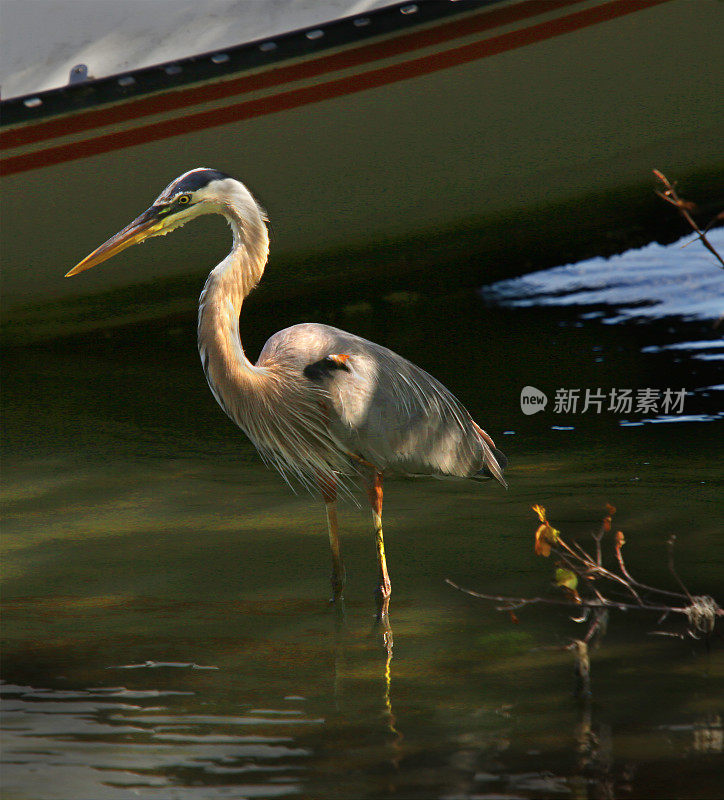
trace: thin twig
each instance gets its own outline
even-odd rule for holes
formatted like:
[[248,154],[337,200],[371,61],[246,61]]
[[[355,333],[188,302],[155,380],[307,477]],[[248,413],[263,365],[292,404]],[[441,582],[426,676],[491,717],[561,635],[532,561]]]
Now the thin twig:
[[578,555],[559,538],[557,543],[562,545],[576,558],[582,561],[588,572],[592,574],[597,574],[603,577],[621,584],[641,603],[643,602],[638,594],[631,584],[619,576],[596,563],[591,558],[577,542],[574,542],[574,546],[578,548],[584,555],[584,557]]
[[571,555],[575,558],[580,560],[582,557],[582,560],[588,563],[594,564],[592,557],[586,551],[577,541],[573,540],[573,546],[581,553],[576,553],[563,541],[559,537],[558,543],[565,547]]
[[634,579],[628,571],[624,563],[621,545],[617,544],[615,548],[616,556],[622,573],[631,584],[643,590],[657,593],[681,599],[685,598],[690,599],[691,598],[680,593],[649,586]]
[[704,227],[703,232],[706,233],[713,227],[716,222],[724,221],[724,211],[720,212]]
[[690,604],[693,604],[694,600],[676,571],[674,564],[674,556],[673,552],[676,539],[676,535],[672,534],[667,541],[668,561],[669,570],[682,589],[688,599]]
[[587,643],[591,641],[595,635],[601,628],[606,629],[607,625],[608,614],[607,610],[597,610],[595,616],[583,641]]
[[[680,198],[675,189],[663,173],[656,169],[652,171],[665,187],[665,191],[656,190],[656,194],[666,202],[674,206],[689,224],[704,246],[716,257],[724,268],[724,260],[706,237],[705,232],[701,230],[689,213],[689,209],[693,208],[693,204]],[[721,215],[717,215],[718,220]]]
[[510,604],[498,609],[505,611],[534,604],[561,605],[572,607],[581,607],[597,609],[614,608],[621,610],[629,610],[666,611],[687,614],[687,608],[671,607],[645,603],[635,604],[609,600],[605,598],[601,600],[582,599],[578,602],[538,597],[530,598],[490,595],[473,591],[459,586],[447,577],[444,581],[453,588],[461,592],[478,598],[501,603]]
[[[578,609],[572,621],[585,622],[593,614],[583,645],[591,641],[600,632],[603,636],[608,616],[608,609],[649,611],[661,614],[658,625],[672,612],[688,617],[687,634],[695,638],[700,634],[707,638],[714,632],[717,618],[724,617],[724,610],[709,596],[692,596],[677,573],[674,564],[673,549],[676,536],[671,536],[668,541],[669,570],[685,594],[650,587],[635,580],[627,569],[622,552],[625,541],[622,531],[617,531],[614,540],[614,548],[620,575],[603,566],[602,539],[611,529],[611,520],[616,508],[606,503],[606,513],[599,532],[592,534],[596,545],[596,560],[574,539],[570,546],[547,520],[545,509],[537,504],[532,509],[538,516],[541,524],[535,533],[535,551],[538,555],[549,556],[553,553],[557,559],[556,584],[565,591],[565,598],[507,596],[486,594],[461,587],[446,577],[446,583],[455,589],[470,596],[497,603],[496,610],[509,612],[517,623],[513,611],[534,604],[553,605]],[[599,578],[621,586],[635,599],[636,603],[615,599],[623,593],[611,587],[612,597],[606,596],[595,583]],[[688,605],[682,606],[663,605],[659,602],[652,602],[648,593],[675,597],[680,603],[688,599]],[[582,598],[576,590],[580,579],[588,597]]]
[[593,591],[602,603],[603,605],[606,601],[606,599],[600,591],[594,586],[591,587]]
[[591,534],[596,544],[596,562],[598,566],[602,566],[602,552],[601,543],[603,536],[605,532],[603,524],[597,536],[594,532]]
[[635,582],[631,575],[629,573],[624,563],[622,552],[623,536],[620,530],[617,534],[617,538],[615,546],[615,554],[621,571],[626,579],[633,583]]

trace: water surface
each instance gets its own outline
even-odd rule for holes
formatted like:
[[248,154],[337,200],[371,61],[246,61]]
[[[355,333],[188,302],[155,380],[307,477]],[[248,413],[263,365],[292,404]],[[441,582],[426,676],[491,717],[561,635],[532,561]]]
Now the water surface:
[[[720,317],[724,273],[696,243],[688,248],[652,246],[609,261],[596,260],[442,298],[397,294],[333,312],[309,310],[303,318],[278,319],[251,308],[242,317],[242,333],[251,355],[274,329],[308,318],[339,325],[390,346],[433,372],[455,391],[508,455],[510,489],[462,482],[389,481],[385,495],[386,542],[392,579],[392,659],[374,622],[375,559],[367,510],[348,504],[341,510],[348,583],[344,622],[328,603],[329,555],[321,503],[290,492],[217,408],[202,379],[191,327],[152,327],[7,352],[4,365],[3,548],[4,797],[64,800],[255,798],[720,798],[724,793],[722,644],[651,636],[656,618],[618,616],[592,659],[593,696],[575,698],[571,656],[561,648],[582,631],[561,608],[531,608],[518,612],[519,622],[451,589],[443,579],[486,592],[554,596],[552,565],[533,555],[534,503],[542,503],[563,533],[585,541],[608,501],[617,506],[616,525],[625,531],[630,569],[643,580],[674,588],[666,566],[665,539],[676,532],[678,570],[692,591],[724,597],[721,454],[724,383]],[[553,396],[558,388],[687,388],[681,414],[554,413]],[[522,415],[518,396],[525,385],[536,386],[550,398],[544,413]],[[715,231],[711,239],[724,250],[724,235]],[[680,632],[675,619],[659,627]]]

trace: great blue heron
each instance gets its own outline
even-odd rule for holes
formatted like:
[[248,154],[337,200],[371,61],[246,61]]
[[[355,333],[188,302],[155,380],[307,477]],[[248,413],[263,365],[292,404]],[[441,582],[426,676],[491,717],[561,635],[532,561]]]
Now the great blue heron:
[[382,525],[383,474],[426,475],[481,479],[493,477],[506,487],[502,472],[506,462],[486,432],[476,424],[461,403],[435,378],[389,349],[325,324],[302,323],[278,332],[267,341],[255,365],[246,358],[239,335],[239,315],[243,301],[260,280],[267,261],[269,242],[264,213],[244,184],[219,171],[197,167],[174,180],[142,214],[80,262],[65,277],[75,275],[148,238],[167,234],[197,216],[214,213],[224,215],[233,232],[233,247],[225,259],[212,270],[199,299],[198,346],[207,381],[222,410],[248,435],[266,463],[274,465],[287,480],[294,479],[321,492],[326,508],[333,567],[332,582],[334,599],[340,599],[346,577],[339,542],[336,502],[339,488],[347,486],[350,478],[362,478],[372,507],[379,572],[378,598],[380,614],[386,614],[391,586],[386,564]]

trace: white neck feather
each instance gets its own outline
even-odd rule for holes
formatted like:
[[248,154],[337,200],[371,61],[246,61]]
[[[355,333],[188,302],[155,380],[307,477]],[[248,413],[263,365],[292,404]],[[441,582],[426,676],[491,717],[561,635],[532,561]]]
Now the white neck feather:
[[267,262],[269,243],[268,232],[259,208],[251,195],[242,184],[232,180],[233,191],[224,192],[224,202],[214,203],[209,209],[209,213],[221,213],[227,220],[233,232],[233,245],[229,254],[209,275],[199,300],[198,345],[202,362],[209,384],[218,401],[229,415],[236,417],[230,403],[250,380],[257,380],[264,371],[254,366],[245,355],[239,333],[239,314],[244,300],[260,280]]

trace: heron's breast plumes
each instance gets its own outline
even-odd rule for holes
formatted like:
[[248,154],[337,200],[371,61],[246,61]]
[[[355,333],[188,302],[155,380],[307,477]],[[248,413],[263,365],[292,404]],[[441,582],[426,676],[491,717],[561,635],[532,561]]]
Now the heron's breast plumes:
[[[239,333],[239,313],[242,302],[261,276],[266,258],[266,238],[253,254],[248,246],[237,247],[210,275],[199,300],[198,343],[203,368],[210,388],[222,409],[249,437],[266,463],[277,468],[290,484],[294,479],[312,490],[321,481],[328,483],[349,470],[348,460],[330,432],[328,413],[328,394],[321,388],[312,385],[302,377],[302,369],[293,356],[265,357],[262,364],[253,365],[245,356]],[[240,229],[235,232],[235,239],[240,239],[246,234]]]
[[226,413],[246,434],[258,450],[265,463],[276,468],[289,483],[299,482],[308,489],[315,489],[321,482],[338,483],[342,475],[350,473],[349,460],[331,434],[328,413],[329,405],[326,391],[302,383],[297,375],[283,365],[273,363],[234,375],[225,374],[224,370],[218,371],[207,362],[204,366],[208,383],[217,400]]

